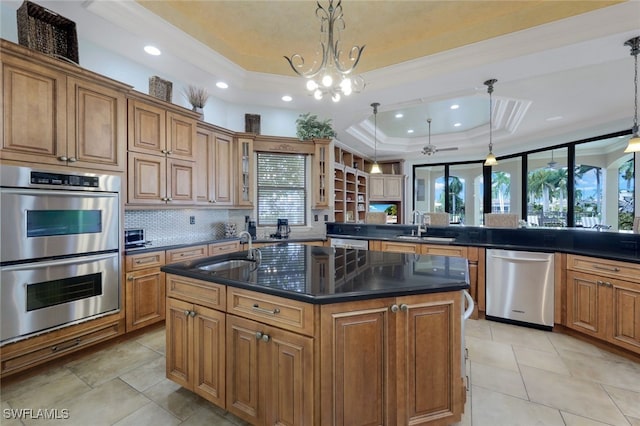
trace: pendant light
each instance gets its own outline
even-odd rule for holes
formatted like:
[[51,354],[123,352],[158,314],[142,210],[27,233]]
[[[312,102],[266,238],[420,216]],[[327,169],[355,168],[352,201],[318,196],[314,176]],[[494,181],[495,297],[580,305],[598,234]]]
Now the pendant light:
[[632,136],[624,152],[627,153],[640,151],[640,137],[638,134],[638,55],[640,52],[640,37],[635,37],[623,43],[631,48],[631,54],[634,58],[635,65],[634,80],[635,95],[634,100],[634,121],[632,131]]
[[491,79],[484,82],[484,83],[488,88],[487,90],[489,94],[489,147],[489,152],[485,160],[484,165],[487,166],[494,166],[498,164],[497,160],[495,156],[492,151],[493,144],[492,143],[492,99],[493,85],[498,81],[495,79]]
[[380,104],[376,102],[371,104],[372,109],[373,107],[374,121],[374,162],[369,173],[374,174],[381,174],[382,172],[377,162],[377,109]]

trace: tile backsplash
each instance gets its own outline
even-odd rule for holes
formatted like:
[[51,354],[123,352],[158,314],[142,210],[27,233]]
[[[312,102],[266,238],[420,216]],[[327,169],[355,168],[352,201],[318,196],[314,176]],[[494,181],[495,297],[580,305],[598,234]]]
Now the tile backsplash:
[[[125,217],[124,224],[126,229],[133,228],[141,228],[145,230],[145,237],[156,246],[162,246],[220,239],[224,237],[224,224],[229,221],[229,210],[222,210],[181,209],[177,210],[137,210],[125,211]],[[192,216],[195,224],[190,224]]]

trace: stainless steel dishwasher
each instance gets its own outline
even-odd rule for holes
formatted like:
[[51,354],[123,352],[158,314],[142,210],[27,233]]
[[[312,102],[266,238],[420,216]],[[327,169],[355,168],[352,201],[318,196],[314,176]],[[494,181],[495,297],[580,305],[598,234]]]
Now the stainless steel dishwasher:
[[518,251],[514,250],[488,249],[486,253],[486,319],[523,324],[549,330],[554,326],[554,253]]

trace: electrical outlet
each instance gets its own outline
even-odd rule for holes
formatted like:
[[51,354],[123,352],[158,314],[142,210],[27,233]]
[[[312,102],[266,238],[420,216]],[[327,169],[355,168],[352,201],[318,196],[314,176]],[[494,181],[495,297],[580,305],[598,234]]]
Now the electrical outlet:
[[329,219],[327,214],[325,214],[324,217],[324,221],[327,222],[328,222]]
[[195,216],[190,216],[189,219],[189,223],[192,225],[196,224],[195,223]]
[[317,214],[315,215],[314,216],[314,221],[317,222],[318,222],[318,218],[319,219]]

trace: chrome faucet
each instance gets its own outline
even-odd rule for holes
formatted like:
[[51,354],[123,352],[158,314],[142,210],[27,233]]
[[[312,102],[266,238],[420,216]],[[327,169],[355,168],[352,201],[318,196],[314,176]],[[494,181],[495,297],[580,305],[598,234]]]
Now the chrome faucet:
[[418,224],[418,225],[422,223],[422,221],[421,217],[423,214],[422,212],[418,210],[414,210],[412,213],[413,219],[413,224]]
[[251,234],[247,231],[241,231],[238,235],[242,241],[242,237],[246,236],[247,237],[248,245],[248,252],[247,259],[259,262],[261,259],[261,253],[258,248],[254,249],[252,246],[252,238]]

